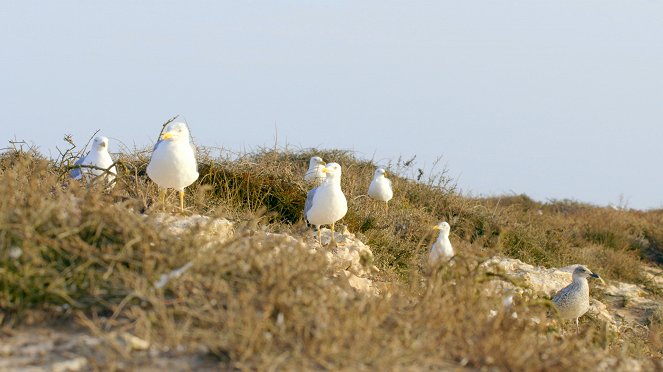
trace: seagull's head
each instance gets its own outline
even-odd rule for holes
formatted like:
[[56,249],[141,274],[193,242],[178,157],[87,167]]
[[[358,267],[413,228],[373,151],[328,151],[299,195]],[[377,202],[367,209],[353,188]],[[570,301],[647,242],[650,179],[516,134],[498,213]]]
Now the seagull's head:
[[605,283],[601,277],[597,274],[594,273],[584,266],[580,265],[574,269],[573,273],[573,277],[574,279],[581,278],[595,278],[600,280],[604,283]]
[[93,141],[93,143],[92,148],[97,151],[101,151],[106,150],[108,149],[109,141],[107,137],[101,136],[100,137],[96,137]]
[[161,137],[162,140],[171,140],[175,141],[183,139],[189,140],[189,132],[188,128],[186,124],[181,122],[175,122],[168,125],[165,130]]
[[335,163],[329,163],[323,168],[322,172],[326,174],[328,179],[340,179],[342,171],[341,172],[341,167],[339,164]]
[[385,176],[387,175],[386,170],[382,168],[377,168],[374,174],[375,179],[376,178],[381,176]]
[[314,168],[318,166],[324,166],[325,164],[325,163],[320,156],[315,156],[311,158],[309,164],[309,168]]
[[443,221],[433,227],[433,230],[438,231],[440,231],[440,235],[444,235],[448,236],[448,235],[450,232],[450,225],[445,221]]

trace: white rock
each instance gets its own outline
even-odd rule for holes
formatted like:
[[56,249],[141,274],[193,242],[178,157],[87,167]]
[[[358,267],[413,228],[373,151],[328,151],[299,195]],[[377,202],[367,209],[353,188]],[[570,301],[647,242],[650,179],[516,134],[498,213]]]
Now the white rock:
[[87,367],[88,365],[87,359],[82,357],[78,357],[73,359],[68,360],[54,363],[50,369],[54,372],[71,372],[80,371]]

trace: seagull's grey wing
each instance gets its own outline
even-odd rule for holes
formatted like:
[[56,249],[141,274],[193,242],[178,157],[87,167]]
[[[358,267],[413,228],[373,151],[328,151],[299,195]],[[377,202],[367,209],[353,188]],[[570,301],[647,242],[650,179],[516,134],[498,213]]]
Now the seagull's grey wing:
[[190,143],[190,145],[194,155],[194,159],[196,159],[196,172],[198,172],[197,152],[197,148],[194,143]]
[[304,216],[306,221],[307,219],[307,214],[308,212],[311,208],[313,204],[313,200],[316,192],[317,191],[317,187],[312,189],[307,193],[307,198],[305,203]]
[[553,296],[552,301],[557,304],[563,303],[566,302],[566,299],[571,291],[571,286],[568,286],[561,289]]
[[[79,179],[82,177],[82,173],[81,168],[75,168],[70,170],[70,177],[74,179]],[[87,155],[83,156],[77,160],[74,164],[74,166],[78,166],[83,164],[84,160]]]
[[159,145],[159,144],[163,142],[163,140],[159,139],[161,140],[158,140],[155,144],[153,148],[153,151],[155,151]]

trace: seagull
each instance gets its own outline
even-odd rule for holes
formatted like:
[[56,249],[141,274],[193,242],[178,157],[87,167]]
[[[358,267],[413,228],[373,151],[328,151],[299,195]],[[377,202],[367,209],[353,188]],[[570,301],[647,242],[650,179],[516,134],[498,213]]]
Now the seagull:
[[321,171],[327,175],[321,185],[308,192],[305,207],[305,216],[307,221],[311,224],[316,226],[318,230],[318,240],[322,246],[320,225],[331,225],[331,237],[330,246],[337,246],[334,233],[335,223],[344,217],[348,209],[346,198],[341,189],[341,166],[336,163],[329,163]]
[[392,181],[385,177],[386,176],[386,172],[383,168],[379,168],[374,172],[374,177],[370,185],[368,190],[368,194],[370,197],[379,201],[384,201],[388,212],[388,203],[393,197]]
[[[75,179],[81,179],[85,176],[90,176],[94,178],[104,175],[104,179],[109,184],[114,186],[113,182],[117,174],[116,167],[112,166],[114,163],[108,151],[109,141],[107,137],[100,136],[102,137],[96,137],[93,141],[91,150],[86,155],[75,162],[74,166],[83,166],[70,170],[70,176]],[[95,168],[89,168],[86,166],[93,167]]]
[[454,255],[454,251],[449,238],[450,229],[450,225],[446,222],[441,222],[432,228],[435,230],[439,230],[440,232],[436,241],[432,245],[429,257],[429,263],[434,264],[441,259],[450,260]]
[[162,204],[165,208],[165,188],[171,188],[179,191],[180,197],[180,209],[184,212],[184,188],[189,186],[198,179],[199,175],[197,168],[197,162],[195,156],[195,150],[190,141],[190,134],[187,125],[181,122],[175,122],[168,125],[165,131],[155,146],[149,163],[147,169],[147,174],[156,184],[162,188],[160,195],[162,200]]
[[323,170],[325,166],[325,162],[318,156],[313,156],[310,160],[308,169],[304,177],[305,181],[312,184],[318,185],[325,179],[326,175],[322,170]]
[[589,286],[587,278],[596,278],[603,281],[598,274],[593,273],[583,265],[578,265],[573,272],[572,283],[562,289],[554,296],[552,300],[558,310],[562,319],[571,319],[575,318],[575,322],[577,327],[577,332],[579,332],[579,323],[578,318],[585,314],[589,308]]

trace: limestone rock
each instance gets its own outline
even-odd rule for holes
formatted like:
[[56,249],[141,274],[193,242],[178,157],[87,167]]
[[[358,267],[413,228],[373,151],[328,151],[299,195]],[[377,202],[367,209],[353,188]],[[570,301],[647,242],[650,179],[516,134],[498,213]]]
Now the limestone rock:
[[168,233],[175,235],[183,234],[188,231],[192,231],[200,233],[203,237],[220,241],[226,241],[232,237],[234,233],[234,224],[226,219],[208,217],[200,215],[182,216],[161,213],[154,216],[154,221],[158,224],[166,228]]
[[[663,311],[663,304],[647,297],[647,291],[641,286],[633,284],[612,281],[604,286],[598,281],[591,281],[590,300],[590,308],[587,315],[595,319],[605,322],[614,330],[623,325],[630,324],[648,325],[652,317]],[[572,265],[558,269],[532,266],[516,259],[495,256],[483,263],[483,267],[490,272],[496,272],[508,277],[520,284],[523,288],[515,288],[511,283],[500,280],[494,280],[488,285],[488,290],[500,294],[504,289],[511,288],[520,293],[525,289],[544,296],[551,297],[558,291],[570,283],[572,278],[572,272],[577,265]],[[596,298],[602,298],[601,302]]]

